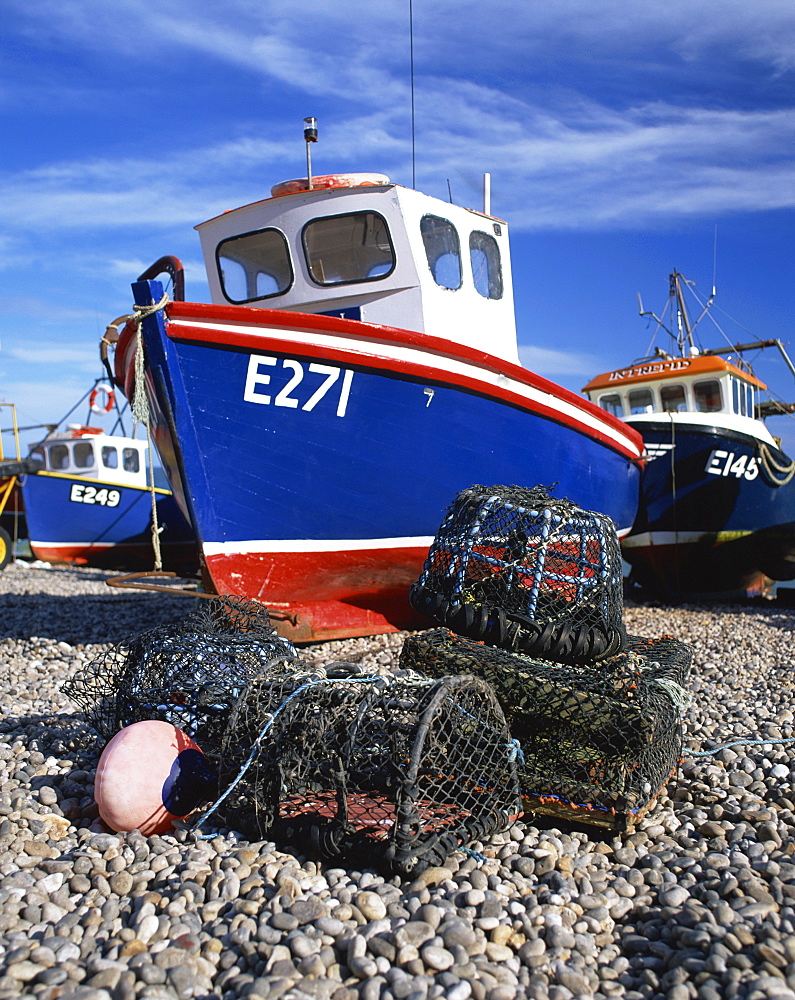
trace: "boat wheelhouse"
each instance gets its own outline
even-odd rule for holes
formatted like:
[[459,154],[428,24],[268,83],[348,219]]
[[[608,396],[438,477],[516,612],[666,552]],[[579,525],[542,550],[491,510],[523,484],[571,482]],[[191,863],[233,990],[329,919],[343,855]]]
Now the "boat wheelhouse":
[[[130,438],[108,435],[99,428],[71,424],[64,433],[52,435],[33,447],[28,457],[41,462],[43,471],[81,477],[81,481],[102,480],[102,485],[115,486],[122,485],[146,487],[147,451],[146,442]],[[107,502],[105,497],[97,502]]]
[[666,598],[736,596],[766,593],[773,581],[795,579],[795,463],[780,449],[780,441],[772,435],[762,418],[792,411],[794,407],[761,398],[767,387],[742,358],[745,351],[777,348],[795,375],[781,342],[771,340],[702,351],[696,346],[682,298],[683,277],[671,274],[671,294],[679,315],[678,357],[659,350],[656,355],[593,378],[582,390],[591,401],[642,433],[648,461],[642,477],[640,507],[634,527],[621,541],[634,581]]
[[[560,492],[585,508],[605,511],[626,532],[636,513],[642,444],[635,430],[579,397],[518,365],[507,225],[489,212],[459,207],[402,186],[379,174],[337,174],[276,184],[270,197],[222,214],[198,226],[213,302],[185,302],[180,261],[163,257],[132,286],[140,320],[126,324],[116,349],[116,377],[129,399],[135,394],[135,355],[142,346],[153,436],[174,492],[199,535],[207,589],[257,598],[268,605],[283,634],[296,641],[378,633],[423,623],[408,603],[408,587],[418,577],[443,511],[458,491],[475,483],[557,484]],[[163,296],[163,274],[173,279],[172,297]]]

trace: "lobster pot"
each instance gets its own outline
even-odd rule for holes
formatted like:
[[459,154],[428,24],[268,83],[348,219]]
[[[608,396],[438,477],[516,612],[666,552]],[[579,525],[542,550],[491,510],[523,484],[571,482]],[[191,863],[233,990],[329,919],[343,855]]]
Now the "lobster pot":
[[566,663],[591,663],[614,655],[623,648],[626,636],[622,620],[622,562],[614,523],[605,515],[583,510],[567,500],[551,498],[541,485],[528,489],[513,486],[473,486],[460,492],[447,512],[431,547],[421,575],[410,591],[410,603],[417,610],[462,635],[513,651]]
[[688,700],[686,690],[693,650],[669,637],[654,640],[628,637],[628,650],[594,667],[568,667],[511,653],[468,640],[443,628],[407,637],[402,650],[401,667],[422,670],[434,677],[467,671],[488,681],[498,695],[511,731],[522,749],[519,777],[524,809],[623,830],[643,815],[677,767],[682,745],[681,712]]
[[123,642],[93,660],[70,680],[63,690],[83,709],[91,726],[107,740],[123,727],[146,719],[167,721],[198,741],[208,755],[218,748],[230,710],[249,681],[282,662],[292,662],[298,656],[291,643],[275,634],[265,605],[235,597],[219,597],[205,602],[178,624],[155,628]]
[[521,809],[513,745],[500,706],[485,681],[470,676],[430,680],[409,673],[389,676],[355,676],[344,667],[323,674],[274,682],[265,677],[252,680],[232,713],[222,751],[220,788],[227,789],[214,808],[223,822],[253,839],[272,838],[324,859],[345,858],[407,875],[441,863],[454,849],[505,828]]

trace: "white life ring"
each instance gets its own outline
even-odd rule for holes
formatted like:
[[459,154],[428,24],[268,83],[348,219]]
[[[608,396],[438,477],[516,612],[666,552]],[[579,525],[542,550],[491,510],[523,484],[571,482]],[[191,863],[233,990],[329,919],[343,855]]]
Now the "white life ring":
[[[98,384],[92,391],[89,398],[89,405],[91,412],[98,414],[109,413],[113,408],[115,399],[113,390],[107,384]],[[100,393],[105,393],[105,403],[98,402]]]

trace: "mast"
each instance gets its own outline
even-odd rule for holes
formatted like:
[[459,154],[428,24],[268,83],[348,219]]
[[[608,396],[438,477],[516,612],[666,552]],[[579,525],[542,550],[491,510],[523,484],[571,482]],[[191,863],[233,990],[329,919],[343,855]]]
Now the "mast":
[[713,284],[710,296],[701,313],[695,321],[691,323],[684,300],[682,284],[688,281],[679,273],[675,271],[669,276],[669,293],[675,304],[677,323],[677,332],[676,337],[680,355],[685,356],[685,347],[690,355],[694,355],[702,353],[695,343],[693,336],[693,332],[698,324],[713,304],[717,290]]
[[681,356],[685,355],[685,347],[689,348],[688,353],[695,353],[696,349],[692,334],[692,328],[683,295],[682,286],[682,275],[675,271],[669,276],[669,294],[675,305],[677,345]]

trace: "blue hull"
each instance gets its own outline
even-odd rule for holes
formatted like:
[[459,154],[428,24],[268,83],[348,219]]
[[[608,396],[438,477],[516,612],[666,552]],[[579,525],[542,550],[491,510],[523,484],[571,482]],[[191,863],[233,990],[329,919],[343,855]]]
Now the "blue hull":
[[[149,490],[60,474],[43,472],[22,477],[21,482],[32,552],[37,558],[50,562],[67,562],[113,569],[153,569],[154,553],[151,531],[151,495]],[[198,557],[194,535],[171,494],[161,490],[156,493],[157,515],[164,568],[185,572],[197,569]]]
[[655,456],[643,472],[639,514],[631,534],[623,542],[624,554],[638,583],[668,598],[753,594],[765,588],[771,580],[795,580],[795,478],[783,471],[793,464],[785,454],[751,436],[722,428],[657,421],[637,423],[648,449]]
[[[522,403],[501,390],[499,376],[490,374],[491,385],[480,389],[449,373],[457,370],[449,359],[435,368],[429,351],[420,370],[412,363],[378,361],[371,348],[342,337],[324,352],[305,341],[284,349],[287,335],[271,311],[220,307],[215,332],[195,335],[156,315],[144,322],[145,353],[158,450],[173,488],[196,525],[208,574],[218,592],[242,593],[291,610],[296,638],[381,631],[418,622],[407,601],[408,586],[416,579],[445,509],[459,490],[475,484],[555,485],[556,494],[610,515],[619,528],[629,529],[637,509],[640,465],[625,453],[584,430],[568,414],[572,401],[559,399],[560,413],[545,404]],[[268,323],[235,335],[235,317],[269,313]],[[148,283],[134,286],[138,300],[151,301]],[[579,400],[589,421],[595,408]],[[357,608],[368,624],[355,624]],[[129,384],[129,362],[120,375]],[[368,325],[348,324],[358,332]]]

